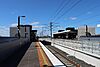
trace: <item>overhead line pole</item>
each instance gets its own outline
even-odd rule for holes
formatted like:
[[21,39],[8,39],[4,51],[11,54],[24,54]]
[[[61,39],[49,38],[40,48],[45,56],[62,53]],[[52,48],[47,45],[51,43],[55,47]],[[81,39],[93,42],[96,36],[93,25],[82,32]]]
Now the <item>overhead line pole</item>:
[[50,22],[50,31],[51,41],[52,39],[52,22]]

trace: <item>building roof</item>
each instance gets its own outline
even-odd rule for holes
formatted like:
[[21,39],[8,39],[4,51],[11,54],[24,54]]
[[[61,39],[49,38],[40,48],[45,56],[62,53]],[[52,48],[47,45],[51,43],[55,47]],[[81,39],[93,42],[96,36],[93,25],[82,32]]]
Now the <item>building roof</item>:
[[70,30],[67,30],[65,31],[53,33],[54,34],[58,34],[70,32]]
[[32,27],[32,25],[19,25],[22,27]]

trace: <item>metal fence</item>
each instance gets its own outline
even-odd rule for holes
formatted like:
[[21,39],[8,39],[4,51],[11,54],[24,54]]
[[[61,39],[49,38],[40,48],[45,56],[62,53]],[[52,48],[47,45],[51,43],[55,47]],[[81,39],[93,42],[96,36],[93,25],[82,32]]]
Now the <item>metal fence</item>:
[[42,39],[40,40],[44,40],[52,42],[52,44],[58,44],[66,47],[70,47],[71,48],[80,50],[85,51],[89,53],[91,53],[95,54],[100,55],[100,42],[99,41],[95,41],[91,40],[93,41],[89,40],[88,41],[86,40],[77,41],[79,40],[74,40],[60,39],[51,39],[53,40],[48,39],[44,38],[46,39]]
[[100,42],[96,41],[81,41],[67,40],[55,40],[52,42],[57,43],[62,44],[62,45],[74,48],[74,49],[78,49],[84,51],[91,52],[89,53],[94,53],[100,55]]

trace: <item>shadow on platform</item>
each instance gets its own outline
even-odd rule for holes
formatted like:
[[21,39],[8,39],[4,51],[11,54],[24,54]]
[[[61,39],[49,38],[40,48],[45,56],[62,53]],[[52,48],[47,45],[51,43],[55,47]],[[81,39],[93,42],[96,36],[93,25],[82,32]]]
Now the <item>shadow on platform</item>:
[[31,45],[29,44],[23,46],[22,47],[10,56],[4,61],[1,63],[0,62],[0,67],[17,67],[20,61],[29,47]]

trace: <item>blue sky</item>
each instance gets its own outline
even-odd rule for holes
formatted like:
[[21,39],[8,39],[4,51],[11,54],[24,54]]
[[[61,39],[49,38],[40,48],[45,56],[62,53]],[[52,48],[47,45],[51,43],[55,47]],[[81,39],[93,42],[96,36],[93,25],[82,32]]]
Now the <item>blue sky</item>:
[[[71,9],[70,9],[72,5],[76,3],[76,2],[80,0],[0,0],[0,35],[9,35],[9,27],[13,25],[16,25],[17,21],[17,17],[20,16],[24,15],[26,16],[25,20],[24,18],[21,18],[21,24],[34,24],[32,25],[39,28],[34,28],[39,30],[40,33],[41,29],[41,26],[45,24],[46,24],[46,27],[51,21],[57,23],[57,25],[60,25],[60,29],[64,29],[69,26],[74,26],[76,28],[80,26],[83,26],[87,24],[89,26],[95,26],[96,28],[96,33],[100,33],[99,31],[100,29],[96,27],[98,23],[99,25],[100,23],[100,0],[82,0],[76,5]],[[56,13],[56,11],[59,6],[61,7],[64,5],[60,5],[63,1],[63,4],[67,2],[68,1],[70,2],[66,5],[65,6],[63,10],[56,16],[57,17],[55,18],[60,17],[57,21],[50,20]],[[61,16],[64,12],[65,14],[62,16]],[[55,30],[57,31],[57,29],[55,26]],[[54,25],[56,25],[55,23]],[[69,12],[66,12],[67,11]]]

